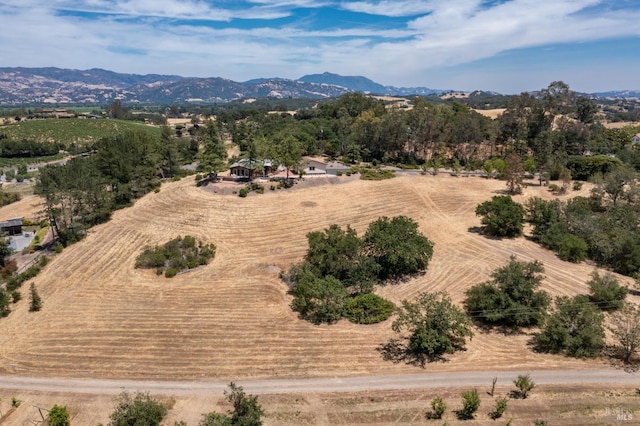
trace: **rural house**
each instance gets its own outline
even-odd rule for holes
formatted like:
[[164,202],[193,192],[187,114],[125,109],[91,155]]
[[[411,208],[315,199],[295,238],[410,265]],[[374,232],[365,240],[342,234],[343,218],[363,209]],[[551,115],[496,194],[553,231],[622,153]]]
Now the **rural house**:
[[250,179],[261,176],[267,176],[271,171],[272,165],[272,161],[268,159],[262,160],[263,161],[252,159],[241,159],[230,166],[230,173],[231,177]]
[[309,157],[303,158],[302,164],[303,170],[305,175],[326,175],[326,164],[322,161]]
[[0,234],[13,236],[14,235],[18,235],[22,234],[22,217],[15,217],[17,218],[12,218],[6,221],[0,222]]
[[637,144],[640,143],[640,133],[636,133],[632,138],[632,142],[633,144]]

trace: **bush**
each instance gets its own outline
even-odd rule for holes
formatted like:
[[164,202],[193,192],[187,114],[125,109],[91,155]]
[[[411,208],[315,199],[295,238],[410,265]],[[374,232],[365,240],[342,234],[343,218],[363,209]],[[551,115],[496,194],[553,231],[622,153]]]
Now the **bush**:
[[37,291],[34,283],[32,283],[30,289],[30,304],[29,311],[32,312],[36,312],[41,310],[42,305],[42,301]]
[[464,392],[461,395],[463,407],[458,413],[458,417],[463,420],[473,419],[475,413],[478,409],[480,405],[480,400],[479,395],[477,389],[474,388],[473,390]]
[[583,183],[579,181],[574,181],[573,184],[572,188],[574,191],[578,191],[582,189]]
[[509,401],[505,398],[498,398],[496,401],[496,406],[495,410],[491,413],[490,412],[490,417],[494,420],[499,419],[497,418],[503,417],[502,416],[506,410],[508,402]]
[[344,311],[344,306],[347,295],[347,290],[341,282],[332,276],[328,276],[323,278],[311,275],[307,275],[304,277],[299,278],[291,292],[294,297],[291,308],[300,313],[302,317],[316,324],[337,322],[342,316]]
[[243,189],[240,189],[238,195],[243,198],[247,197],[247,196],[249,193],[249,189],[245,188],[241,188]]
[[21,300],[22,297],[20,292],[17,289],[12,291],[11,292],[12,301],[14,304]]
[[339,177],[343,175],[343,172],[339,170],[337,171],[336,172],[336,176],[337,176]]
[[531,378],[529,374],[524,375],[519,375],[513,382],[517,389],[515,392],[515,396],[524,399],[526,399],[529,393],[535,386],[534,382]]
[[441,396],[437,396],[432,399],[431,404],[432,411],[426,414],[427,419],[441,419],[446,410],[446,404]]
[[70,426],[70,416],[66,406],[59,406],[56,404],[49,410],[48,414],[49,426]]
[[616,310],[622,308],[625,299],[628,291],[626,287],[620,285],[616,277],[612,274],[607,272],[601,277],[596,269],[591,274],[592,279],[587,283],[590,288],[590,300],[600,309],[604,311]]
[[588,246],[586,242],[583,238],[570,234],[564,234],[560,239],[557,246],[558,255],[563,260],[576,263],[580,262],[586,259],[587,256]]
[[360,170],[360,178],[363,180],[381,180],[390,179],[395,177],[395,172],[391,170],[384,169],[370,168],[365,168]]
[[154,399],[147,393],[138,392],[132,397],[128,392],[124,392],[115,399],[115,410],[111,413],[109,426],[128,426],[135,425],[158,426],[167,414],[167,409],[165,406]]
[[548,187],[549,191],[556,193],[560,192],[561,188],[556,184],[550,184]]
[[183,238],[179,237],[169,241],[162,246],[145,247],[142,253],[136,259],[135,267],[140,268],[155,269],[157,275],[161,275],[164,271],[166,277],[172,277],[181,271],[194,268],[198,266],[206,264],[215,257],[216,248],[214,244],[204,244],[198,241],[193,237],[188,235]]
[[345,308],[344,316],[352,322],[360,324],[371,324],[384,321],[389,318],[395,309],[395,305],[389,301],[372,293],[365,293],[353,297],[347,301]]

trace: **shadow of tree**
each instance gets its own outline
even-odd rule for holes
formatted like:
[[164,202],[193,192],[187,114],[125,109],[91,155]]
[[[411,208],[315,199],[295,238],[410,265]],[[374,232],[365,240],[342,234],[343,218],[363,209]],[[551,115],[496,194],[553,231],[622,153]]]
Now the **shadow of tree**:
[[444,362],[448,360],[441,355],[433,356],[429,356],[423,353],[412,351],[408,348],[406,346],[401,339],[392,339],[385,344],[380,345],[377,349],[381,354],[385,361],[391,361],[395,363],[399,363],[403,362],[407,364],[424,368],[427,363],[439,361]]

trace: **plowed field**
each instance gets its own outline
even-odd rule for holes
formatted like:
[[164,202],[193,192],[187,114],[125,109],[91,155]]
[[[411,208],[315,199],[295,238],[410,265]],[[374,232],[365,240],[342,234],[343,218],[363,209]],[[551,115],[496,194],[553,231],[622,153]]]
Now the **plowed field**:
[[[307,232],[323,229],[334,223],[353,226],[360,234],[379,216],[408,215],[420,223],[420,230],[435,243],[435,254],[426,274],[402,284],[383,287],[376,292],[396,302],[424,291],[446,290],[459,303],[466,288],[487,279],[492,270],[505,264],[512,254],[525,261],[537,259],[544,263],[547,277],[542,286],[556,296],[584,293],[592,265],[561,262],[553,253],[522,237],[514,240],[492,240],[469,229],[480,225],[474,207],[504,189],[504,182],[479,178],[413,175],[379,182],[355,181],[331,185],[300,185],[290,190],[268,191],[242,198],[195,187],[193,178],[164,185],[159,193],[149,194],[130,208],[116,212],[110,222],[93,228],[84,240],[63,250],[34,280],[44,305],[40,313],[28,313],[27,285],[22,288],[25,295],[7,318],[0,320],[0,373],[41,376],[167,379],[278,377],[390,374],[423,371],[418,367],[384,361],[377,348],[393,336],[388,322],[370,326],[358,326],[345,321],[329,326],[315,326],[299,319],[289,306],[290,297],[278,274],[305,256]],[[506,335],[477,331],[466,352],[455,354],[445,363],[427,364],[426,370],[474,370],[488,368],[581,368],[603,365],[603,361],[583,361],[533,353],[527,346],[530,334]],[[161,244],[172,238],[188,234],[218,246],[217,257],[208,265],[171,279],[156,276],[152,271],[134,269],[135,258],[145,245]],[[546,188],[530,187],[516,201],[537,195],[551,198]]]

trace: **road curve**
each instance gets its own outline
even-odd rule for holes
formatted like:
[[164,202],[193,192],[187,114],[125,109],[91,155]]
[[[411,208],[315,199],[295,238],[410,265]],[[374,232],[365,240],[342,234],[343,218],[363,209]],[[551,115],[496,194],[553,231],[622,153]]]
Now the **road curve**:
[[[496,376],[499,384],[511,383],[522,371],[494,371],[484,372],[429,373],[404,375],[332,378],[280,379],[240,380],[236,381],[249,393],[258,394],[324,392],[351,392],[369,390],[394,390],[488,385]],[[131,392],[142,391],[162,395],[196,395],[221,394],[227,387],[228,382],[216,381],[152,381],[81,379],[55,378],[36,378],[12,376],[0,376],[0,388],[5,389],[57,392],[101,394],[117,394],[125,390]],[[621,370],[541,370],[523,371],[530,374],[533,381],[538,385],[551,384],[601,385],[635,385],[640,387],[640,373]]]

